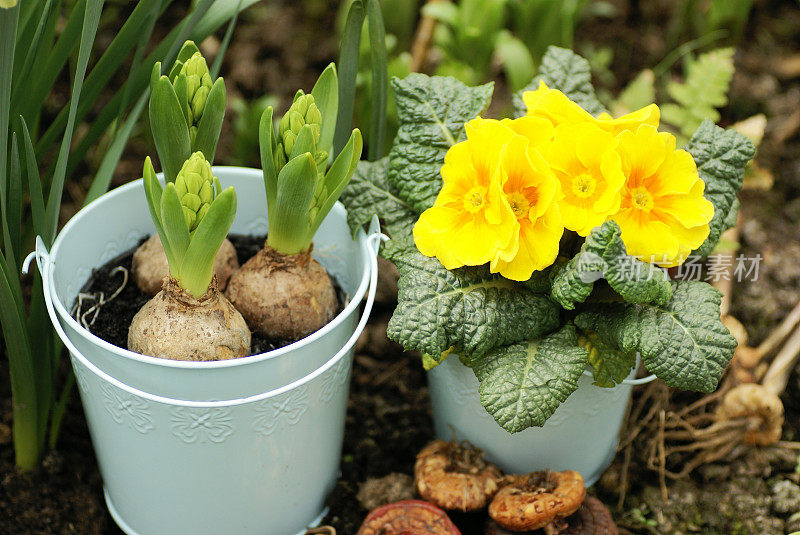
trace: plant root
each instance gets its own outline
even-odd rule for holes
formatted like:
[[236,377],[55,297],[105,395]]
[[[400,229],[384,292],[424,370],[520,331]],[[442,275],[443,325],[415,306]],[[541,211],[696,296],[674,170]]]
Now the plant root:
[[[90,293],[79,293],[78,298],[70,313],[72,317],[79,321],[82,326],[87,330],[94,324],[102,307],[116,298],[127,285],[129,277],[129,272],[124,266],[117,266],[109,272],[109,277],[122,272],[122,281],[119,287],[106,299],[104,292]],[[85,301],[94,301],[93,305],[84,311],[83,306]],[[91,319],[87,318],[91,315]]]

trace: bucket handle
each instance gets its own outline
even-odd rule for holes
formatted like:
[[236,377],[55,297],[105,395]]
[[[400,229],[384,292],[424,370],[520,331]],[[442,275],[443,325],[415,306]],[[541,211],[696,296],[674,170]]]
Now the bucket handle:
[[[616,384],[620,384],[632,386],[635,386],[647,384],[657,379],[657,377],[654,373],[649,375],[641,378],[630,379],[626,378]],[[584,370],[583,374],[588,377],[593,377],[593,373],[588,370]],[[636,367],[638,370],[639,362],[639,358],[637,354],[635,369]]]
[[247,397],[227,400],[201,401],[174,399],[143,391],[126,384],[111,376],[86,359],[67,336],[54,309],[51,295],[47,288],[49,270],[53,264],[48,251],[41,238],[37,235],[35,251],[26,257],[22,267],[22,273],[28,273],[30,262],[35,259],[43,280],[45,303],[55,330],[71,354],[92,372],[103,380],[128,393],[160,404],[198,408],[207,408],[228,407],[256,402],[276,396],[300,386],[325,372],[342,358],[353,347],[367,323],[374,301],[377,288],[378,274],[377,258],[380,242],[388,240],[388,237],[380,232],[380,225],[377,217],[373,217],[369,227],[369,234],[367,238],[367,245],[370,251],[370,281],[366,300],[360,320],[353,333],[341,349],[324,365],[302,378],[278,389]]
[[655,374],[651,374],[645,377],[634,379],[624,379],[620,384],[630,385],[634,386],[648,384],[658,378]]

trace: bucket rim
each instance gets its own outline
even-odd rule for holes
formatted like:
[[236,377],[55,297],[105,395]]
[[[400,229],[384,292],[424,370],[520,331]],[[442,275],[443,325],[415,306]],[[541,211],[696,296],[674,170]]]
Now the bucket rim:
[[[77,334],[90,343],[118,356],[145,364],[170,368],[201,369],[218,369],[245,366],[277,358],[290,353],[325,336],[337,327],[359,307],[369,285],[370,271],[370,254],[367,236],[363,229],[358,229],[354,238],[361,252],[362,277],[356,290],[342,311],[320,329],[309,335],[283,347],[266,352],[235,359],[214,361],[183,361],[166,359],[144,355],[117,346],[88,331],[71,316],[59,298],[55,290],[54,274],[57,267],[58,254],[64,242],[64,236],[98,205],[125,194],[134,189],[143,188],[143,180],[139,178],[114,189],[99,197],[77,212],[64,226],[53,243],[49,256],[50,267],[45,284],[45,289],[50,295],[59,319],[69,325]],[[229,172],[238,173],[261,179],[262,171],[254,168],[231,166],[212,166],[212,172]],[[327,217],[333,214],[346,220],[347,212],[338,200]]]
[[[353,347],[366,325],[374,302],[378,279],[377,266],[378,242],[388,238],[377,230],[378,226],[376,217],[371,226],[376,229],[368,239],[368,243],[375,241],[372,257],[370,261],[369,288],[359,322],[346,342],[328,361],[303,377],[282,386],[262,393],[240,398],[207,401],[179,399],[152,393],[131,386],[101,369],[78,350],[66,334],[58,320],[49,294],[45,294],[45,302],[56,331],[71,354],[73,368],[76,360],[101,380],[131,395],[161,404],[197,408],[225,408],[259,402],[281,395],[314,381],[351,354]],[[46,264],[45,269],[49,269]]]

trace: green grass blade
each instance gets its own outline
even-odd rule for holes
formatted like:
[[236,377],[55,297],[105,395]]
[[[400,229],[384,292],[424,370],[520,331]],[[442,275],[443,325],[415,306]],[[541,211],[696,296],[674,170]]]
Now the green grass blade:
[[388,80],[386,38],[382,12],[378,0],[367,0],[366,6],[370,39],[372,74],[371,82],[372,86],[372,103],[370,128],[369,153],[368,157],[370,161],[376,161],[382,157],[387,124],[387,109],[389,85]]
[[132,132],[145,108],[149,94],[148,90],[140,97],[134,108],[122,124],[122,126],[115,132],[113,140],[105,152],[98,170],[91,185],[84,201],[84,205],[89,203],[98,198],[108,190],[115,170]]
[[224,37],[218,50],[217,55],[211,67],[210,72],[211,78],[214,79],[218,76],[223,60],[231,39],[240,12],[241,12],[243,0],[238,0],[236,10],[229,22]]
[[[187,38],[200,42],[236,13],[236,9],[240,0],[217,0],[212,3],[208,0],[204,0],[202,5],[198,4],[197,8],[188,19],[185,19],[170,32],[144,61],[144,65],[151,65],[158,61],[168,67],[178,51]],[[90,128],[72,152],[68,169],[68,176],[72,175],[89,150],[94,146],[118,115],[120,102],[122,95],[118,92],[92,121]],[[150,84],[150,72],[140,72],[133,86],[133,94],[139,94]],[[253,4],[258,0],[241,0],[243,10]],[[40,143],[37,146],[37,152],[48,149]]]
[[118,113],[117,114],[118,120],[114,122],[115,128],[111,139],[116,139],[116,135],[122,121],[121,120],[131,101],[133,93],[133,83],[137,76],[141,67],[146,46],[150,39],[160,10],[161,4],[160,0],[151,5],[149,10],[146,14],[140,37],[138,41],[129,73],[123,91]]
[[54,450],[56,446],[60,429],[70,396],[75,383],[75,377],[72,367],[70,366],[66,380],[61,392],[53,408],[50,426],[49,439],[49,448]]
[[38,439],[39,447],[43,449],[46,439],[47,423],[51,408],[54,394],[54,386],[53,379],[57,374],[61,345],[52,328],[45,305],[41,274],[34,269],[28,321],[28,332],[31,348],[31,358],[36,375],[38,403]]
[[[33,75],[27,84],[19,84],[13,97],[14,109],[19,111],[33,126],[33,119],[38,116],[38,112],[41,108],[46,97],[73,51],[79,42],[85,14],[86,0],[77,0],[57,41],[41,58],[37,58],[36,64],[32,70]],[[46,147],[52,147],[52,143]]]
[[356,87],[356,78],[358,70],[359,49],[362,27],[364,19],[364,10],[362,0],[355,0],[349,10],[342,37],[340,47],[338,66],[339,84],[339,101],[337,121],[334,137],[333,152],[334,157],[340,152],[347,142],[351,134]]
[[36,388],[37,381],[32,359],[28,331],[22,305],[15,297],[14,285],[18,287],[18,274],[10,270],[4,255],[0,251],[0,324],[2,328],[8,357],[13,403],[13,438],[17,464],[21,470],[32,470],[38,462],[41,453],[38,424],[38,398]]
[[[117,72],[125,59],[140,41],[143,34],[142,30],[147,24],[153,10],[160,5],[160,0],[142,0],[138,4],[107,49],[102,55],[85,80],[84,84],[85,90],[81,101],[80,99],[75,119],[79,122],[85,118],[112,78]],[[68,121],[69,109],[65,107],[54,120],[42,136],[37,146],[39,150],[51,146],[63,131]],[[92,0],[89,7],[94,7],[96,0]]]
[[[194,11],[168,34],[144,61],[144,65],[152,65],[158,60],[167,68],[171,65],[175,56],[187,38],[200,42],[213,32],[216,28],[235,14],[235,9],[240,0],[233,1],[217,0],[213,3],[209,0],[203,0]],[[117,118],[122,95],[118,92],[93,120],[89,129],[72,153],[68,170],[68,177],[72,175],[89,150],[94,146],[113,121]],[[143,92],[150,82],[150,72],[139,72],[132,87],[134,95]],[[257,0],[241,0],[243,9],[253,4]],[[37,146],[37,152],[43,146],[40,142]]]
[[41,234],[45,231],[47,223],[44,199],[36,158],[32,142],[27,125],[23,117],[21,115],[19,119],[25,151],[26,170],[34,230],[35,234]]
[[11,267],[18,271],[19,267],[18,261],[21,257],[20,244],[22,220],[23,198],[19,151],[16,132],[12,136],[10,171],[9,178],[8,196],[6,206],[6,213],[3,219],[4,231],[4,240],[8,240],[5,244],[7,258]]
[[69,117],[59,153],[47,202],[48,234],[43,238],[47,247],[51,244],[57,228],[59,212],[67,167],[67,163],[76,117],[77,110],[89,58],[96,33],[104,0],[94,0],[86,7],[77,64],[69,110]]
[[29,74],[33,66],[35,55],[39,49],[42,36],[48,25],[48,21],[52,14],[53,0],[47,0],[41,14],[35,32],[31,41],[27,47],[28,51],[23,62],[17,79],[22,80],[28,79]]
[[[0,79],[0,190],[5,198],[4,191],[8,182],[7,174],[8,166],[8,141],[11,91],[12,76],[5,74]],[[15,49],[15,37],[19,16],[20,4],[13,8],[0,10],[0,73],[11,73],[13,68]],[[0,198],[0,217],[5,217],[6,208],[5,201]]]

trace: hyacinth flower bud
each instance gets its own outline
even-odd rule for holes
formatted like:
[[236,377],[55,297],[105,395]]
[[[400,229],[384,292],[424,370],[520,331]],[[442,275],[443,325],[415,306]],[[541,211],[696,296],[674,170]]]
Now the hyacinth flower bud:
[[215,197],[215,179],[212,174],[210,165],[201,152],[195,152],[184,164],[177,177],[175,183],[176,191],[180,200],[186,222],[190,232],[194,231],[203,219]]
[[[315,147],[319,142],[322,119],[322,115],[315,102],[313,95],[309,94],[299,94],[290,108],[280,121],[278,136],[279,145],[286,161],[290,159],[295,142],[302,128],[307,125],[311,126]],[[315,159],[323,162],[327,161],[328,154],[323,151],[315,151]],[[282,158],[276,157],[276,168],[280,169],[284,165],[278,165]]]
[[189,113],[189,127],[196,127],[202,116],[208,95],[213,85],[208,67],[205,59],[200,52],[196,52],[182,65],[179,75],[184,75],[186,78]]
[[162,63],[156,62],[151,73],[151,90],[149,112],[153,138],[167,181],[173,182],[185,161],[195,152],[201,151],[209,162],[213,162],[226,108],[226,94],[224,80],[220,78],[213,79],[203,55],[192,41],[186,40],[168,74],[162,71]]

